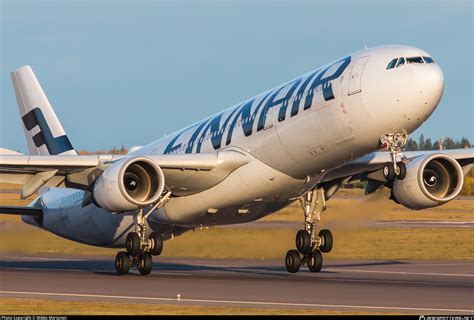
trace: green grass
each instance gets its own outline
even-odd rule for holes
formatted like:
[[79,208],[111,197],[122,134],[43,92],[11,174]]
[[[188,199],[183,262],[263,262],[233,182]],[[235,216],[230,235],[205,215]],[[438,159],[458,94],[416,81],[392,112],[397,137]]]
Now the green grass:
[[[323,315],[328,314],[332,315],[343,314],[358,314],[353,312],[344,312],[325,310],[276,309],[258,308],[241,308],[209,306],[173,305],[159,304],[128,304],[109,302],[79,301],[65,301],[38,299],[0,298],[1,312],[6,315],[101,315],[200,315],[301,315]],[[377,314],[375,313],[357,313],[360,314]]]
[[[474,235],[471,228],[383,228],[375,229],[343,227],[332,229],[335,240],[333,251],[324,256],[329,259],[459,259],[474,259]],[[219,259],[256,259],[260,260],[277,259],[282,259],[287,250],[294,247],[295,230],[282,228],[274,229],[214,228],[184,234],[172,240],[165,242],[163,257],[180,257]],[[0,234],[0,252],[10,252],[36,254],[58,253],[75,254],[93,254],[114,256],[117,250],[84,245],[63,239],[45,231],[35,228],[26,226],[21,229],[11,229],[3,230]],[[25,241],[25,239],[34,239],[34,241]]]

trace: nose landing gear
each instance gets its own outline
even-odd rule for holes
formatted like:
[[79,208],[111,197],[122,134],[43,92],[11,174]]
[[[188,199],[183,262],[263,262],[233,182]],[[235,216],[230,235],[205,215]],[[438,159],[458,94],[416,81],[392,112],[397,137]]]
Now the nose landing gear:
[[320,222],[320,215],[326,208],[324,191],[321,187],[307,192],[300,200],[305,215],[304,229],[299,231],[296,236],[296,246],[297,250],[292,249],[287,252],[285,262],[286,268],[289,273],[297,273],[302,265],[306,265],[310,272],[319,272],[323,264],[322,252],[326,253],[331,251],[333,244],[333,238],[330,230],[324,229],[317,233],[317,226],[316,222]]
[[382,171],[384,177],[386,181],[393,181],[395,178],[401,180],[405,179],[406,173],[406,166],[404,162],[400,161],[397,162],[397,155],[400,154],[402,159],[404,158],[402,150],[405,146],[408,140],[408,135],[405,133],[395,133],[393,134],[385,134],[380,137],[380,141],[381,145],[389,150],[391,159],[391,162],[387,162],[384,166]]

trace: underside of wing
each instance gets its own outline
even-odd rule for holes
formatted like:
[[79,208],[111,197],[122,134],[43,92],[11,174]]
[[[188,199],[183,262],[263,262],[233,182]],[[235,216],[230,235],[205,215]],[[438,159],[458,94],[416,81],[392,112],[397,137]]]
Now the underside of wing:
[[[321,181],[330,181],[335,179],[339,179],[351,176],[354,178],[362,179],[371,173],[382,169],[382,168],[386,163],[391,161],[390,152],[375,152],[359,158],[326,173]],[[474,148],[466,148],[464,149],[441,150],[421,151],[411,151],[403,152],[403,155],[406,161],[411,161],[417,158],[440,154],[446,155],[457,161],[463,168],[467,170],[466,173],[474,163]]]
[[[474,166],[474,149],[470,148],[460,149],[404,152],[395,166],[391,161],[390,152],[375,152],[355,160],[328,172],[320,178],[320,184],[325,190],[326,199],[330,198],[341,186],[349,182],[366,181],[365,192],[369,194],[376,191],[385,186],[392,190],[391,199],[413,209],[420,209],[445,203],[455,198],[460,192],[462,188],[464,177]],[[393,175],[389,175],[392,169]]]

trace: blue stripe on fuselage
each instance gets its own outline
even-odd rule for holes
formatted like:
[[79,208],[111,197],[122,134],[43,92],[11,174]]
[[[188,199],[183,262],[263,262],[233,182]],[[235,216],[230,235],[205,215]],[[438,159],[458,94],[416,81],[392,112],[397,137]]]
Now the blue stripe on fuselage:
[[[229,112],[229,114],[223,122],[224,111],[218,114],[181,131],[169,142],[164,151],[164,154],[172,153],[181,148],[183,143],[175,144],[181,135],[192,128],[197,127],[188,141],[185,145],[185,153],[192,153],[195,146],[195,152],[200,154],[202,146],[206,139],[206,135],[209,135],[214,150],[220,149],[226,128],[228,128],[225,146],[231,144],[235,128],[240,118],[243,133],[247,137],[253,134],[253,126],[258,113],[263,105],[257,126],[257,132],[264,128],[269,110],[280,105],[278,116],[278,121],[281,122],[285,120],[288,107],[293,95],[295,95],[290,112],[291,118],[299,113],[300,103],[304,97],[304,102],[303,111],[311,108],[315,90],[318,86],[322,86],[322,92],[324,100],[328,101],[335,98],[332,87],[331,81],[335,80],[341,76],[351,61],[351,56],[348,56],[333,63],[325,68],[321,68],[314,71],[307,76],[303,76],[254,98],[242,103]],[[281,90],[291,85],[291,87],[282,99],[275,100]],[[325,75],[327,71],[339,64],[341,64],[334,73],[329,75]],[[258,104],[252,112],[252,107],[259,97],[262,97]]]

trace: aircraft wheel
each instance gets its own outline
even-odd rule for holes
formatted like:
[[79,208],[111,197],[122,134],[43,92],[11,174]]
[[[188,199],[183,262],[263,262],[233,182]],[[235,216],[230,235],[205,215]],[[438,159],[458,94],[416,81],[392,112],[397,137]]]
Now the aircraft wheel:
[[311,250],[311,237],[309,233],[305,230],[301,230],[297,232],[296,239],[296,247],[299,252],[303,254],[309,253]]
[[310,272],[320,272],[322,267],[323,261],[322,255],[320,251],[319,250],[315,250],[314,252],[310,254],[309,259],[307,263],[308,268]]
[[294,250],[289,250],[286,255],[285,262],[286,268],[289,273],[297,273],[302,265],[302,261],[298,251]]
[[322,238],[322,245],[318,248],[322,251],[321,252],[327,253],[331,251],[333,246],[333,237],[331,231],[327,229],[322,229],[319,233],[319,237]]
[[405,163],[400,161],[401,162],[397,162],[398,171],[396,177],[397,179],[402,180],[405,178],[406,174],[406,167]]
[[131,263],[129,256],[126,252],[122,251],[121,251],[117,253],[115,261],[115,265],[116,271],[118,275],[123,275],[128,273],[130,269]]
[[149,237],[149,238],[151,241],[151,247],[149,250],[150,254],[153,255],[157,256],[161,254],[163,249],[163,240],[162,235],[156,232],[152,232]]
[[153,265],[152,257],[150,253],[146,252],[145,252],[140,255],[139,260],[138,269],[141,275],[146,275],[150,273],[152,269]]
[[388,181],[392,181],[395,177],[396,174],[392,163],[390,162],[388,162],[384,165],[383,170],[383,175],[387,182]]
[[138,256],[141,250],[141,241],[139,236],[138,233],[134,232],[130,232],[127,236],[126,241],[126,250],[128,254],[134,257]]

